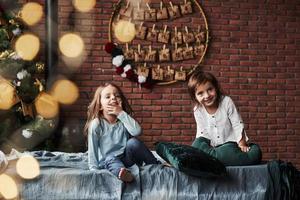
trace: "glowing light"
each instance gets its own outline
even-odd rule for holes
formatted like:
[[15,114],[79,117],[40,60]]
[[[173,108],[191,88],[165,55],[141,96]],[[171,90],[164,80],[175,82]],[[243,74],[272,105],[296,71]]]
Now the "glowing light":
[[22,178],[27,179],[32,179],[36,177],[40,174],[40,167],[38,162],[33,156],[29,155],[24,155],[17,161],[16,166],[16,170],[17,172]]
[[61,56],[61,58],[64,62],[66,66],[69,69],[67,70],[71,70],[71,72],[77,70],[82,64],[86,59],[86,53],[84,53],[79,56],[74,58],[67,57],[65,56]]
[[46,93],[42,92],[37,98],[35,102],[35,105],[37,113],[41,115],[43,117],[47,119],[55,117],[58,114],[59,110],[59,106],[57,101],[50,95]]
[[136,32],[135,25],[132,23],[128,21],[123,20],[119,20],[121,21],[118,21],[115,27],[115,28],[114,32],[117,39],[122,42],[126,43],[132,41],[134,39]]
[[40,21],[43,15],[43,8],[40,4],[32,2],[28,2],[30,3],[26,3],[21,10],[21,17],[25,23],[29,25],[33,25]]
[[96,0],[73,0],[73,4],[76,9],[82,12],[87,12],[91,10],[95,5],[96,4]]
[[5,80],[1,80],[0,78],[0,109],[7,110],[11,108],[14,104],[15,100],[15,95],[14,97],[15,90],[13,86],[7,81]]
[[1,174],[0,177],[0,192],[2,196],[6,199],[12,199],[17,197],[18,193],[18,189],[16,184],[14,180],[9,176],[5,174]]
[[59,103],[66,104],[70,104],[74,103],[77,99],[79,95],[79,91],[77,86],[72,82],[68,80],[59,80],[53,85],[51,94]]
[[17,53],[22,59],[30,61],[31,60],[36,56],[40,48],[40,42],[37,36],[30,34],[24,34],[18,38],[15,44],[15,49]]
[[66,35],[62,36],[59,42],[59,48],[62,53],[67,57],[72,57],[72,58],[80,56],[80,54],[82,54],[84,47],[84,43],[81,37],[75,34],[71,33],[67,34],[64,34]]

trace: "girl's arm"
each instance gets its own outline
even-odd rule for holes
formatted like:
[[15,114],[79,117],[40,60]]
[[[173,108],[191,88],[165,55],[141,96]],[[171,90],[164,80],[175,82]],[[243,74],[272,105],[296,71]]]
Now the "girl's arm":
[[129,134],[133,136],[137,136],[141,134],[141,128],[137,121],[132,118],[129,114],[124,111],[120,105],[116,105],[118,106],[109,106],[109,114],[113,114],[113,115],[117,116],[117,117],[124,125],[126,129],[129,133]]
[[242,137],[238,144],[239,148],[242,150],[240,151],[247,152],[249,151],[249,146],[247,144],[244,132],[244,131],[243,129]]
[[94,170],[98,169],[98,164],[99,160],[98,155],[98,150],[99,138],[97,134],[96,129],[99,124],[99,120],[93,120],[90,125],[88,129],[88,165],[90,170]]
[[126,129],[129,133],[129,134],[133,136],[137,136],[141,134],[141,128],[137,121],[134,119],[124,111],[120,112],[117,116],[117,117],[124,125]]
[[194,108],[194,115],[196,123],[197,129],[196,138],[201,137],[203,137],[210,138],[206,127],[207,127],[206,121],[203,116],[199,110],[196,110],[199,108]]
[[247,152],[248,150],[247,142],[248,138],[245,131],[244,130],[244,124],[240,115],[234,103],[230,97],[228,97],[228,102],[227,106],[228,110],[228,116],[231,123],[233,129],[233,133],[237,139],[237,142],[242,151]]

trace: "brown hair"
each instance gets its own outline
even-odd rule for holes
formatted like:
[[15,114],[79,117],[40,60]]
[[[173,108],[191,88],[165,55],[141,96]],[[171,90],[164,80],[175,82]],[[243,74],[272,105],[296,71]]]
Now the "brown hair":
[[189,79],[188,84],[188,91],[192,99],[197,106],[201,106],[201,105],[197,100],[195,95],[196,89],[199,85],[209,82],[215,87],[217,95],[216,101],[218,106],[222,100],[223,93],[220,86],[218,81],[214,75],[208,72],[205,72],[201,70],[197,70],[193,72]]
[[122,91],[118,86],[112,83],[106,83],[102,85],[100,85],[96,90],[93,99],[89,105],[88,107],[87,114],[87,119],[86,123],[84,127],[84,135],[87,136],[88,134],[88,128],[91,121],[96,118],[100,118],[103,117],[103,114],[101,110],[101,94],[104,88],[111,86],[116,88],[121,98],[122,103],[122,107],[124,111],[131,115],[133,114],[133,113],[132,109]]

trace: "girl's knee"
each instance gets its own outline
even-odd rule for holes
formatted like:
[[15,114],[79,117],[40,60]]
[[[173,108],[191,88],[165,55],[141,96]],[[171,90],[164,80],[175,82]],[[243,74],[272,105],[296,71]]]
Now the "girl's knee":
[[260,161],[262,157],[262,152],[260,148],[257,144],[251,144],[249,145],[250,149],[248,153],[249,156],[258,161]]
[[200,137],[196,138],[192,144],[192,146],[198,148],[204,146],[202,145],[206,146],[210,146],[210,141],[207,139],[203,137]]
[[127,141],[126,148],[136,149],[141,147],[142,145],[143,147],[143,143],[141,141],[134,137],[131,138]]

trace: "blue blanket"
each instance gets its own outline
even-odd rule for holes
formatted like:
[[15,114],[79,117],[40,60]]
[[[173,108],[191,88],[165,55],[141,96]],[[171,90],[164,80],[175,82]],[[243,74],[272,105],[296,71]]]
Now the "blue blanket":
[[[268,163],[259,165],[249,166],[227,167],[227,176],[216,178],[198,178],[187,175],[179,171],[174,168],[161,165],[151,165],[140,167],[134,166],[130,168],[135,178],[134,182],[127,185],[118,179],[107,170],[89,171],[87,163],[87,153],[69,153],[57,152],[38,151],[30,153],[39,161],[41,168],[41,174],[37,179],[22,181],[20,191],[20,198],[25,199],[37,199],[41,200],[60,199],[98,199],[109,200],[126,199],[130,200],[141,199],[150,200],[154,199],[169,200],[180,200],[211,199],[234,200],[232,199],[247,200],[251,199],[260,200],[264,200],[268,199],[273,200],[281,199],[280,180],[280,170],[279,165],[275,162],[271,165]],[[11,171],[13,166],[9,166]]]

